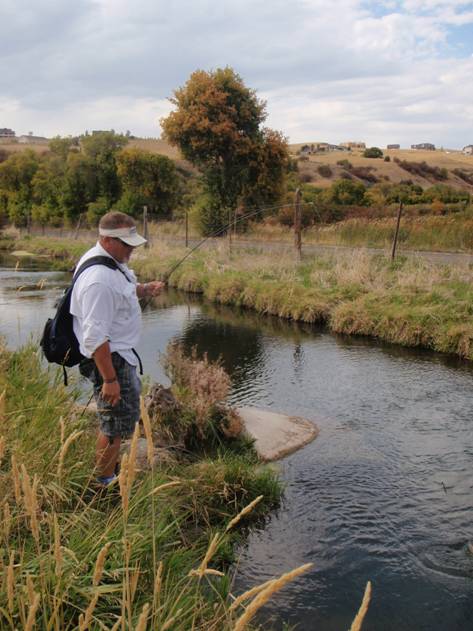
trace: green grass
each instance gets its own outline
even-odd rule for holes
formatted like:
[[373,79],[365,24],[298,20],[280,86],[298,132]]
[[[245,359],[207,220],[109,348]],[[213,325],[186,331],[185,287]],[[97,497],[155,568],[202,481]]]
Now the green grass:
[[[0,532],[2,572],[0,576],[0,629],[28,628],[27,621],[37,597],[36,629],[76,629],[90,604],[97,595],[89,629],[110,629],[122,615],[125,629],[135,629],[144,605],[149,604],[147,628],[161,628],[167,623],[175,631],[204,630],[224,631],[232,629],[242,610],[229,612],[231,584],[226,574],[216,575],[206,572],[200,578],[189,573],[198,568],[214,535],[219,534],[219,543],[208,564],[210,569],[223,570],[233,559],[233,548],[243,535],[236,528],[224,533],[225,526],[246,505],[260,495],[264,498],[241,523],[246,526],[266,513],[279,501],[281,486],[273,470],[258,463],[252,449],[239,443],[235,451],[230,443],[169,466],[158,466],[151,472],[138,473],[131,490],[129,508],[126,512],[120,496],[100,498],[88,496],[86,490],[91,479],[95,434],[91,415],[81,413],[76,401],[77,393],[63,388],[60,372],[42,367],[36,347],[28,346],[16,352],[0,351],[0,406]],[[95,585],[93,580],[97,559],[105,545],[109,545],[102,574]],[[153,489],[171,482],[175,483],[150,496]],[[66,449],[67,438],[82,432]]]

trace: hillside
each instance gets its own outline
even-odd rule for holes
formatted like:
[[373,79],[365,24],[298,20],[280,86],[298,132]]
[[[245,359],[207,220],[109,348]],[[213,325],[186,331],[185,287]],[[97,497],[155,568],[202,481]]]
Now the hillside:
[[[389,181],[393,183],[409,180],[425,188],[439,182],[434,177],[423,177],[409,172],[402,168],[395,160],[419,163],[424,161],[430,166],[448,170],[448,179],[442,181],[442,183],[473,192],[473,185],[469,184],[452,172],[457,168],[473,178],[473,156],[464,155],[459,151],[422,151],[402,149],[398,150],[383,150],[384,156],[389,156],[390,162],[385,162],[383,158],[378,159],[364,158],[361,151],[317,153],[302,158],[298,153],[303,144],[290,145],[290,151],[293,158],[298,159],[299,170],[302,180],[321,187],[328,187],[337,179],[349,173],[353,180],[366,183],[365,179],[356,175],[356,169],[368,167],[372,169],[370,173],[379,181]],[[328,165],[332,171],[331,177],[325,177],[319,173],[318,168],[324,165]],[[348,160],[355,169],[355,174],[336,163],[343,160]]]
[[[473,192],[473,185],[452,172],[458,169],[465,173],[467,178],[473,180],[473,156],[464,155],[459,151],[449,150],[421,151],[404,149],[396,150],[383,150],[384,156],[389,156],[390,162],[385,162],[383,158],[378,159],[364,158],[361,150],[353,150],[349,152],[337,152],[319,153],[301,157],[298,152],[305,143],[289,145],[291,156],[297,160],[302,181],[324,188],[330,186],[335,180],[348,176],[352,179],[366,184],[386,181],[394,183],[409,180],[425,188],[440,181],[426,174],[426,177],[406,171],[395,160],[420,163],[425,161],[429,166],[448,170],[448,178],[441,182],[457,188]],[[192,172],[197,172],[181,155],[177,148],[158,138],[131,138],[128,146],[164,155],[176,161],[178,165]],[[41,153],[49,150],[47,144],[0,143],[0,148],[10,152],[15,152],[30,149]],[[320,173],[319,167],[330,166],[331,173],[330,178]],[[354,171],[338,164],[341,160],[348,160],[354,168]],[[356,171],[361,167],[361,172]]]

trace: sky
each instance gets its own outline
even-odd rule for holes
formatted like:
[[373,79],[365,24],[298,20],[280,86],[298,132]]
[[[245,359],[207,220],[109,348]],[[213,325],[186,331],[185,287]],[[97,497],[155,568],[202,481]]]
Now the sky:
[[184,85],[192,72],[231,66],[267,105],[267,126],[283,132],[292,143],[323,141],[337,143],[356,139],[379,147],[398,142],[403,148],[422,141],[453,149],[473,143],[473,1],[457,0],[276,0],[115,0],[0,0],[0,127],[13,128],[18,135],[31,131],[38,136],[73,135],[96,129],[113,129],[143,137],[160,137],[159,119],[170,112],[173,90]]

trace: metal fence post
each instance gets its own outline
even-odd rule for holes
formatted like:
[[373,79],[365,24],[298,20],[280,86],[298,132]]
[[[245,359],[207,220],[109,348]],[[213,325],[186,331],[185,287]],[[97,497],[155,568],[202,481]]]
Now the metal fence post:
[[391,261],[394,261],[395,257],[398,238],[399,231],[402,212],[403,207],[403,203],[402,200],[399,204],[396,227],[395,233],[392,246]]

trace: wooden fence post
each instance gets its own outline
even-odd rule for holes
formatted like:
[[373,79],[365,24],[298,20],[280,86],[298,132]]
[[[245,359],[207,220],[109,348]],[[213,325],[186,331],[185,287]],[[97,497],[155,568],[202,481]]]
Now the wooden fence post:
[[187,249],[188,245],[188,212],[186,209],[185,214],[185,246]]
[[83,214],[80,214],[79,217],[75,230],[74,235],[74,240],[77,240],[79,233],[80,228]]
[[391,261],[394,261],[395,257],[398,238],[399,231],[402,212],[403,207],[403,203],[402,200],[399,204],[396,227],[395,233],[392,246]]
[[144,245],[145,248],[148,248],[149,246],[148,223],[147,214],[147,205],[143,206],[143,236],[146,240],[146,242]]
[[301,234],[301,210],[300,206],[301,196],[301,192],[299,188],[295,191],[294,214],[294,242],[298,258],[301,259],[301,249],[302,245]]

